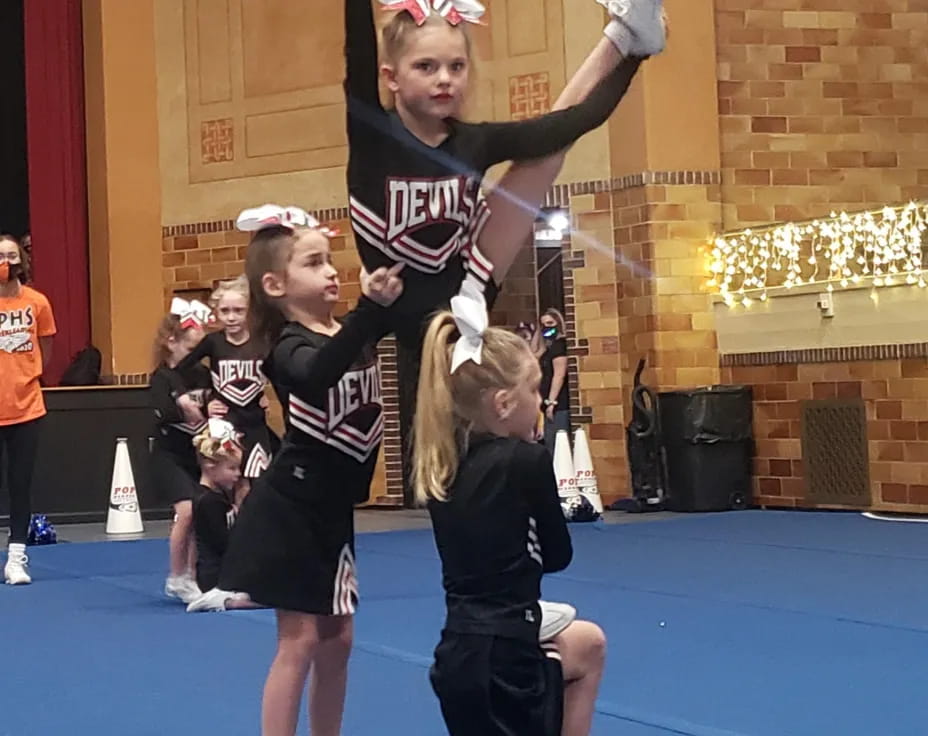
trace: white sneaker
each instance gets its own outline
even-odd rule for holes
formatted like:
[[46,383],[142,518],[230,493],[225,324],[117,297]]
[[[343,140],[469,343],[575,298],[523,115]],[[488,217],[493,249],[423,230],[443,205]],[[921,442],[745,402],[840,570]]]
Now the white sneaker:
[[194,581],[189,576],[169,576],[166,580],[164,590],[165,595],[179,600],[188,604],[200,597],[202,593],[199,589]]
[[662,0],[596,0],[605,7],[612,19],[603,32],[608,37],[624,56],[648,57],[660,54],[666,45],[666,24]]
[[186,612],[225,611],[227,602],[231,600],[243,600],[248,598],[247,594],[243,593],[235,593],[222,590],[217,588],[213,588],[189,604]]
[[550,641],[567,628],[576,618],[577,612],[575,608],[568,604],[539,600],[539,605],[541,609],[542,617],[539,633],[539,642]]
[[25,552],[25,545],[21,544],[10,544],[8,548],[8,557],[4,569],[4,578],[6,584],[15,585],[21,585],[30,584],[32,580],[28,572],[28,558]]

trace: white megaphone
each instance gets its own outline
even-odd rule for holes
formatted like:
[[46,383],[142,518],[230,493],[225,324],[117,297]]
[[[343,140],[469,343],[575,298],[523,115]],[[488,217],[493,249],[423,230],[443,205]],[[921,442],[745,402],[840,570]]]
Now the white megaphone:
[[558,486],[559,497],[562,502],[579,495],[576,476],[571,455],[569,436],[566,430],[559,430],[556,434],[554,458],[554,471]]
[[604,511],[594,470],[589,446],[584,429],[580,427],[575,431],[573,463],[577,481],[578,490],[591,504],[598,514]]
[[137,492],[130,460],[126,438],[117,438],[115,458],[105,530],[106,534],[135,534],[144,532]]

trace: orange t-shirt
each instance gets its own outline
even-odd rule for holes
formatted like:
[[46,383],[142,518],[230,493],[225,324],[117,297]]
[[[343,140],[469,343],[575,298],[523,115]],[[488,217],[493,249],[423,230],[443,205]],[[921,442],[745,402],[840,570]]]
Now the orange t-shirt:
[[22,286],[17,297],[0,297],[0,426],[22,423],[33,420],[45,415],[46,410],[39,380],[43,370],[39,338],[55,335],[56,327],[52,310],[47,298],[39,292],[27,286]]

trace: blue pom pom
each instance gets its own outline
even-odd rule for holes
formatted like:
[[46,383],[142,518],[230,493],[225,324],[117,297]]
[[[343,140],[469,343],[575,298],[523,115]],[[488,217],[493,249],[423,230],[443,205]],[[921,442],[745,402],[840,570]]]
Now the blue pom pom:
[[53,544],[57,543],[57,534],[54,526],[50,523],[45,515],[35,514],[31,517],[27,540],[27,544],[33,546]]

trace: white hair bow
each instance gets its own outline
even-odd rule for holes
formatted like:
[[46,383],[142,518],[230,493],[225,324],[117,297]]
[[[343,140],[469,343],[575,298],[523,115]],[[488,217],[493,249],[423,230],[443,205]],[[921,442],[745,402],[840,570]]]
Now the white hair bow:
[[209,307],[197,300],[190,301],[190,302],[178,297],[174,297],[171,304],[170,313],[178,317],[182,328],[186,329],[192,327],[202,327],[207,325],[210,319],[211,311]]
[[302,208],[291,206],[284,207],[272,204],[266,204],[259,207],[246,209],[239,214],[236,222],[237,230],[248,232],[255,232],[270,227],[279,226],[291,229],[300,227],[305,228],[315,229],[330,237],[339,233],[336,229],[321,225],[317,219]]
[[485,11],[484,6],[476,0],[380,0],[387,10],[406,11],[410,13],[417,25],[422,25],[433,12],[446,19],[449,24],[455,26],[464,21],[478,25]]
[[455,323],[461,335],[455,344],[452,357],[451,372],[453,373],[464,363],[470,360],[479,365],[482,359],[483,336],[488,326],[488,317],[485,299],[483,294],[475,285],[465,281],[459,294],[451,299],[451,308]]
[[208,421],[208,427],[211,438],[220,441],[221,445],[224,449],[229,450],[240,446],[238,435],[233,425],[226,420],[212,416]]

